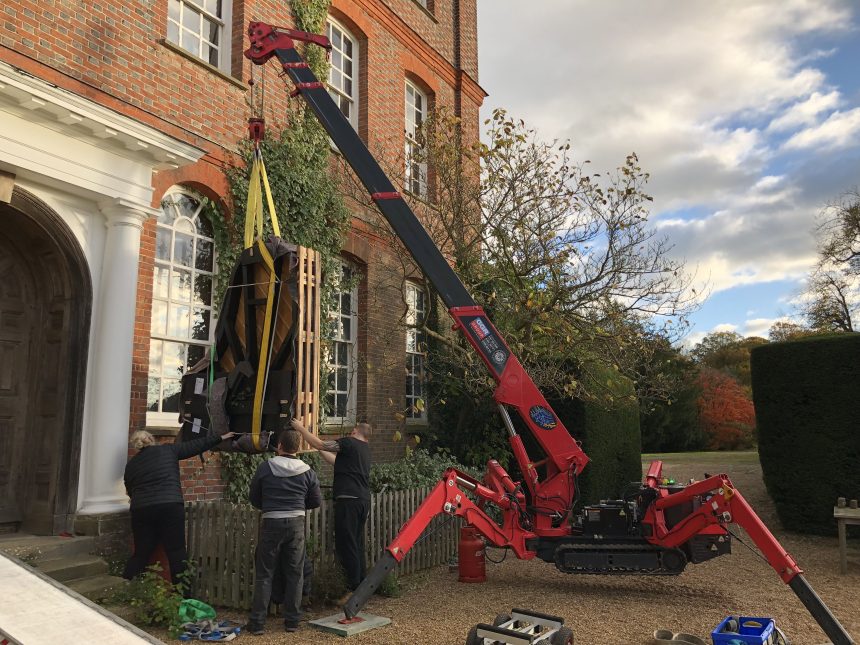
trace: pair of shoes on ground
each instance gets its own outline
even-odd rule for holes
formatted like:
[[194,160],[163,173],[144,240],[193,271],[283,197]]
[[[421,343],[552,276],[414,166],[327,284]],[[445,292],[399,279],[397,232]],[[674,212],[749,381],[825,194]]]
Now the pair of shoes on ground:
[[254,623],[248,622],[243,630],[255,636],[261,635],[265,633],[265,626]]
[[[265,632],[265,626],[252,623],[246,625],[245,630],[249,633],[256,636],[263,635]],[[284,621],[284,631],[290,633],[295,632],[299,630],[299,621]]]

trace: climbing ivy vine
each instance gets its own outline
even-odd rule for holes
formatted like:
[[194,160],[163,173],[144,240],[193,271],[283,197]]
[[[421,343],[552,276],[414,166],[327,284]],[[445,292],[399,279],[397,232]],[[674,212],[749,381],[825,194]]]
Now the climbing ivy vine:
[[[286,240],[318,251],[321,255],[323,275],[335,276],[340,274],[338,257],[351,218],[330,170],[330,144],[326,133],[301,99],[290,100],[280,128],[267,123],[267,135],[261,146],[282,236]],[[217,211],[209,213],[214,222],[218,270],[216,303],[220,304],[235,263],[243,249],[245,214],[253,149],[248,140],[240,142],[236,160],[225,169],[234,209],[230,217],[219,216]],[[222,458],[222,475],[226,485],[226,497],[234,501],[247,500],[247,486],[262,457],[223,453]],[[322,33],[331,0],[292,0],[290,4],[297,29],[314,33]],[[323,50],[314,46],[308,46],[302,53],[318,78],[327,78],[328,66]],[[321,321],[327,321],[332,303],[333,281],[323,281]],[[325,400],[324,392],[320,392],[320,402]],[[321,378],[323,388],[326,381]]]

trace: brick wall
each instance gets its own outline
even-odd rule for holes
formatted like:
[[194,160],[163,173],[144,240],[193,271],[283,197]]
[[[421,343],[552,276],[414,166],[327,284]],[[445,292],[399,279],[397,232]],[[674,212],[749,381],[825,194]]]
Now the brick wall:
[[[0,5],[0,60],[205,150],[207,154],[193,166],[153,174],[153,206],[157,206],[166,189],[178,184],[190,186],[229,208],[221,166],[244,133],[249,112],[245,99],[251,64],[240,53],[247,47],[246,26],[251,19],[291,26],[288,3],[281,0],[233,0],[231,57],[227,75],[165,43],[168,0],[7,0]],[[404,81],[407,77],[420,86],[436,105],[449,105],[464,117],[464,135],[472,140],[478,136],[478,110],[484,95],[477,80],[476,0],[431,0],[429,12],[412,0],[333,0],[331,12],[361,43],[359,84],[360,108],[359,133],[373,150],[391,162],[402,154],[404,125]],[[357,218],[344,250],[365,272],[359,290],[359,358],[358,415],[376,426],[373,448],[376,460],[390,460],[402,455],[405,444],[392,442],[392,434],[404,426],[394,415],[404,406],[405,332],[398,322],[403,312],[401,264],[396,253],[363,222],[369,214],[356,212]],[[131,431],[145,426],[150,319],[156,224],[152,219],[142,231],[132,382]],[[187,460],[182,467],[188,500],[218,497],[222,489],[216,456],[203,470],[198,460]],[[288,96],[272,64],[266,74],[266,119],[276,127]]]

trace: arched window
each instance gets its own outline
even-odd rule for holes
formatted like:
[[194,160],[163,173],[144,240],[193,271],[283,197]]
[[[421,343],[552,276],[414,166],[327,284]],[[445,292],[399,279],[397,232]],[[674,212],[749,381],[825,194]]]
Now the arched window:
[[153,280],[147,412],[147,425],[178,425],[180,379],[185,370],[201,360],[214,335],[213,284],[215,265],[214,237],[211,223],[203,212],[203,200],[185,189],[177,188],[169,191],[162,200],[157,226],[155,257]]
[[405,158],[406,162],[405,175],[405,188],[414,195],[421,197],[426,196],[427,186],[427,164],[419,159],[420,145],[418,141],[418,132],[427,115],[428,105],[427,95],[414,84],[407,80],[405,84]]
[[328,91],[332,98],[354,129],[358,130],[358,113],[359,41],[344,27],[329,16],[326,26],[327,35],[332,45],[328,81]]
[[326,396],[327,424],[332,425],[352,423],[356,416],[356,390],[357,372],[356,368],[358,331],[357,326],[358,298],[357,287],[354,283],[355,270],[349,263],[341,262],[341,273],[334,297],[334,305],[329,314],[333,322],[330,350],[327,357],[329,371]]
[[405,294],[407,304],[406,329],[406,386],[405,391],[406,401],[405,414],[408,421],[426,421],[427,417],[426,400],[426,382],[424,366],[426,353],[426,334],[416,327],[423,325],[427,311],[426,293],[422,286],[413,282],[407,282]]

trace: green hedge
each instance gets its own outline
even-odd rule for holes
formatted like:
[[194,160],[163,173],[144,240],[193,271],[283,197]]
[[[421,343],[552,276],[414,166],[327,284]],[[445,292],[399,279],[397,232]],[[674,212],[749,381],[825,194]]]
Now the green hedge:
[[582,447],[591,460],[579,479],[581,495],[580,504],[596,502],[602,499],[617,499],[629,483],[641,481],[641,437],[639,421],[639,407],[632,381],[622,376],[614,370],[601,367],[590,367],[587,388],[593,392],[602,392],[601,401],[584,401],[576,399],[551,400],[550,403],[572,436],[582,442]]
[[483,475],[458,463],[454,457],[443,452],[432,454],[422,449],[414,449],[407,458],[389,463],[376,463],[372,464],[370,475],[370,487],[372,492],[376,493],[434,486],[440,481],[445,470],[452,467],[482,480]]
[[833,508],[838,496],[860,498],[860,333],[800,339],[757,347],[751,353],[752,383],[758,433],[759,453],[765,484],[784,526],[790,530],[812,533],[834,533]]

